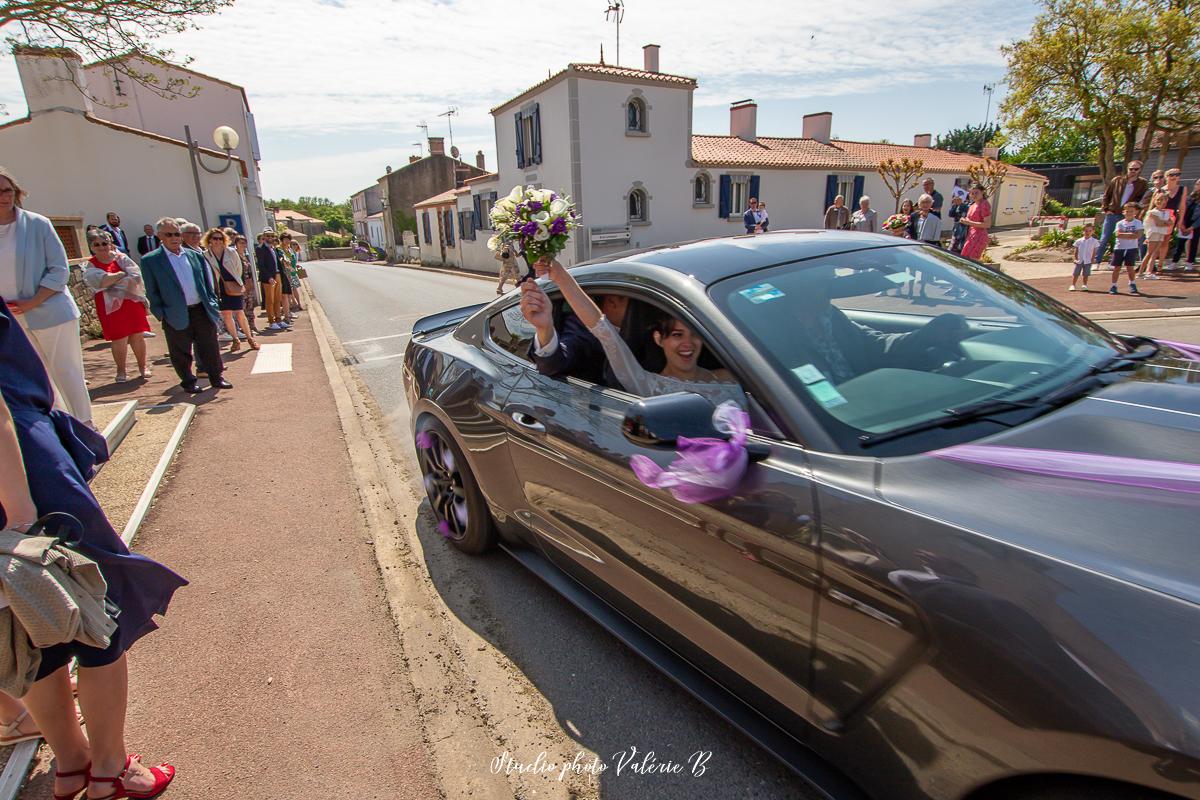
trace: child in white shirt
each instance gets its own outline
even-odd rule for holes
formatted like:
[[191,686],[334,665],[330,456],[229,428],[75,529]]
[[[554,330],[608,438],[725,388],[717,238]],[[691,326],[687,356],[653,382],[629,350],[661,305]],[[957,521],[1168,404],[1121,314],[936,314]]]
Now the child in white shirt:
[[1088,280],[1090,276],[1092,262],[1100,243],[1094,236],[1094,223],[1085,223],[1083,230],[1083,236],[1074,242],[1074,259],[1075,263],[1071,285],[1069,291],[1076,291],[1076,283],[1082,274],[1082,291],[1088,291]]
[[1146,235],[1146,254],[1142,261],[1138,271],[1139,276],[1146,273],[1149,267],[1149,279],[1158,281],[1160,268],[1165,260],[1174,219],[1173,212],[1165,207],[1169,198],[1166,191],[1156,191],[1152,198],[1144,219]]
[[1137,218],[1140,208],[1136,202],[1126,202],[1123,207],[1124,218],[1116,224],[1116,241],[1112,256],[1112,282],[1109,293],[1118,295],[1117,281],[1122,266],[1126,267],[1131,294],[1138,295],[1135,272],[1139,247],[1139,239],[1144,226],[1141,220]]

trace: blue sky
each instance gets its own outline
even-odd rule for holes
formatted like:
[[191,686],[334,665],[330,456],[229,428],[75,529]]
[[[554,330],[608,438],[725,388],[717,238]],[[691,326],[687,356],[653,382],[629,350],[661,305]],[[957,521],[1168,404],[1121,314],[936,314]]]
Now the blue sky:
[[[608,63],[615,60],[615,29],[603,16],[608,0],[567,0],[528,8],[487,0],[293,0],[284,6],[272,0],[240,0],[222,14],[200,20],[203,29],[172,37],[165,44],[194,58],[193,68],[245,86],[261,137],[263,182],[270,197],[317,195],[339,200],[375,181],[388,165],[403,165],[423,135],[416,124],[427,121],[431,135],[447,135],[446,118],[436,116],[454,104],[454,141],[466,157],[482,148],[490,168],[496,164],[490,108],[573,61],[597,61],[602,42]],[[1004,63],[999,46],[1025,36],[1038,10],[1033,0],[937,0],[829,2],[760,0],[750,5],[716,0],[629,0],[621,34],[621,64],[640,67],[643,43],[661,45],[660,69],[697,78],[693,132],[728,134],[728,103],[748,97],[757,100],[759,135],[799,136],[802,115],[823,110],[833,112],[833,133],[840,138],[911,143],[913,135],[983,122],[987,103],[983,84],[997,83],[991,116],[1003,94]],[[0,99],[12,117],[26,113],[14,65],[10,56],[0,63]]]

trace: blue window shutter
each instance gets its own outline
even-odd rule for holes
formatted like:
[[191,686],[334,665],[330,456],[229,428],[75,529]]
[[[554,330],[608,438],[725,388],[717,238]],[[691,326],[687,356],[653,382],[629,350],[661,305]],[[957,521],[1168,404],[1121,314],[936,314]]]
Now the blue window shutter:
[[525,168],[522,122],[522,114],[518,111],[515,115],[516,137],[516,150],[517,164],[518,168]]
[[760,176],[752,175],[749,182],[749,197],[754,197],[761,200],[762,198],[760,194]]
[[533,125],[533,145],[532,149],[533,157],[533,163],[538,164],[542,163],[542,142],[540,124],[540,104],[535,103],[532,111]]
[[446,241],[447,246],[454,246],[454,225],[453,212],[448,210],[443,213]]
[[482,227],[482,195],[475,195],[473,198],[473,227],[477,229]]
[[837,194],[838,178],[836,174],[827,175],[825,199],[825,209],[832,205]]
[[729,218],[730,214],[731,198],[731,176],[723,174],[719,176],[719,218]]
[[425,243],[430,244],[432,243],[430,219],[428,210],[423,213],[423,228]]
[[859,199],[864,195],[865,181],[865,177],[860,175],[854,178],[853,189],[853,201],[848,205],[852,209],[858,209]]

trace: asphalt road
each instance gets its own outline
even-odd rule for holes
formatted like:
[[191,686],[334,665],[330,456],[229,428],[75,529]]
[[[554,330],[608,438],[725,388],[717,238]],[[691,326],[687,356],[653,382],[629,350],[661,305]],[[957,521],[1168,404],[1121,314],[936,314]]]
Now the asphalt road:
[[[545,705],[553,711],[547,715],[529,713],[528,725],[536,729],[517,732],[537,752],[542,745],[552,753],[593,753],[614,767],[617,755],[636,747],[639,755],[653,750],[658,761],[685,763],[694,752],[712,751],[706,774],[696,779],[688,773],[640,775],[608,769],[598,778],[559,796],[638,800],[714,800],[734,797],[795,800],[813,796],[802,781],[681,689],[635,655],[502,552],[479,559],[460,555],[418,522],[418,534],[426,551],[424,564],[449,611],[502,652],[516,668],[519,685],[540,695],[529,707]],[[418,270],[329,261],[306,263],[309,283],[388,426],[396,456],[410,460],[414,453],[408,426],[408,408],[402,385],[401,360],[413,323],[422,316],[495,298],[494,282]],[[479,754],[478,770],[485,771],[496,754]]]
[[[801,781],[602,630],[503,554],[471,559],[443,546],[436,534],[417,525],[426,553],[424,564],[448,609],[512,661],[520,680],[552,714],[530,714],[528,738],[560,752],[586,751],[608,760],[632,747],[654,751],[659,759],[683,762],[695,751],[711,751],[711,769],[706,777],[614,775],[611,769],[571,797],[691,800],[734,797],[801,798],[808,796]],[[412,324],[423,315],[494,299],[494,283],[469,277],[343,262],[309,262],[307,279],[384,419],[398,458],[413,459],[400,366]],[[1200,343],[1200,316],[1191,318],[1118,320],[1106,323],[1112,330]],[[489,758],[500,753],[479,755],[479,770],[486,769]]]

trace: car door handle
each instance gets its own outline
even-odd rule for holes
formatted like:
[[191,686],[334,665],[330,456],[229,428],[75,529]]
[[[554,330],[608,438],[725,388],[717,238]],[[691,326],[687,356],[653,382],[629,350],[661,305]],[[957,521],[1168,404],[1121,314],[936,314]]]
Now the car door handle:
[[546,432],[545,426],[535,417],[523,411],[515,411],[511,413],[511,419],[518,425],[530,431],[543,434]]

